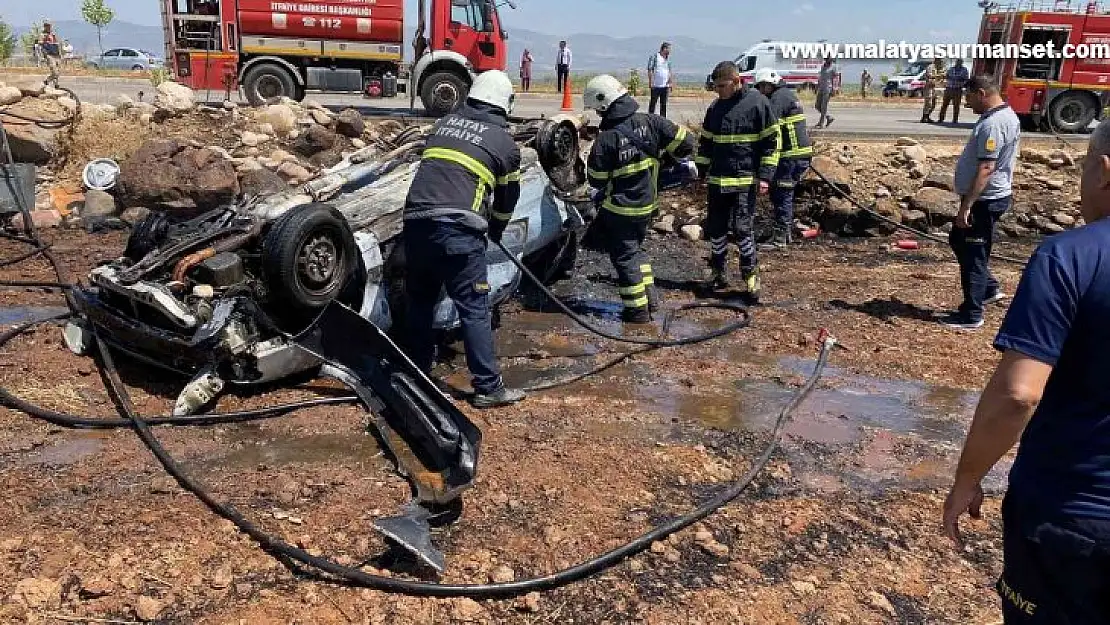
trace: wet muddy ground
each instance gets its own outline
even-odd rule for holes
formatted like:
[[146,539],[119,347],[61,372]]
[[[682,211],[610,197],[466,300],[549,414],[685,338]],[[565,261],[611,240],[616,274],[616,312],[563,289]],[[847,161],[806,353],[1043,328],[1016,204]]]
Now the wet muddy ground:
[[[536,385],[614,364],[569,386],[533,394],[526,403],[481,414],[463,406],[486,435],[478,479],[459,522],[435,535],[448,560],[445,582],[478,583],[547,574],[605,551],[703,502],[750,467],[782,405],[813,369],[822,327],[849,348],[836,351],[817,389],[798,409],[769,467],[738,500],[700,524],[589,580],[550,592],[504,601],[418,599],[321,582],[291,571],[179,488],[129,430],[75,431],[56,428],[7,409],[0,411],[0,591],[0,622],[373,623],[1001,623],[992,586],[1000,565],[999,499],[1007,467],[992,473],[983,522],[967,521],[968,547],[959,553],[938,532],[941,502],[979,391],[999,358],[989,345],[1006,308],[992,309],[982,332],[952,333],[930,320],[959,301],[956,265],[941,246],[893,253],[887,240],[808,242],[762,256],[766,306],[752,309],[753,324],[733,335],[695,346],[639,351],[594,337],[553,311],[541,295],[526,292],[503,309],[497,337],[508,380]],[[372,519],[393,514],[409,494],[366,430],[362,409],[343,405],[255,423],[199,428],[156,428],[158,439],[214,495],[286,541],[368,571],[405,570],[371,528]],[[93,362],[66,352],[57,327],[48,325],[17,339],[0,354],[0,384],[28,401],[65,412],[115,417]],[[586,250],[572,278],[555,289],[607,331],[658,336],[662,323],[638,330],[614,320],[616,293],[607,259]],[[648,245],[669,306],[692,300],[704,267],[705,246],[670,238],[653,238]],[[120,250],[123,236],[58,232],[54,249],[75,276]],[[121,373],[142,413],[167,413],[182,382],[122,361]],[[0,327],[51,314],[62,303],[56,292],[35,288],[0,290]],[[218,409],[233,410],[344,392],[334,384],[309,380],[291,388],[224,397]],[[692,311],[670,324],[670,336],[689,336],[727,323],[726,311]],[[50,280],[43,261],[0,269],[0,280]],[[437,373],[462,390],[469,384],[461,359],[447,351]],[[1015,288],[1019,268],[995,265],[1007,293]],[[1002,244],[999,252],[1028,255],[1030,245]],[[2,244],[0,258],[22,251]]]

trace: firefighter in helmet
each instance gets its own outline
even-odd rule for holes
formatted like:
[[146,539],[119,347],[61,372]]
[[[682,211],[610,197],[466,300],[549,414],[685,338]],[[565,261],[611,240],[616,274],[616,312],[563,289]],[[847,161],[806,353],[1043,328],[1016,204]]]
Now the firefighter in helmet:
[[791,242],[793,219],[793,205],[795,188],[810,165],[813,154],[813,147],[808,135],[806,117],[803,107],[794,89],[786,84],[780,75],[773,68],[761,68],[755,73],[754,82],[757,89],[770,99],[772,111],[778,121],[780,140],[779,160],[770,191],[771,200],[775,210],[775,224],[772,239],[762,249],[782,249]]

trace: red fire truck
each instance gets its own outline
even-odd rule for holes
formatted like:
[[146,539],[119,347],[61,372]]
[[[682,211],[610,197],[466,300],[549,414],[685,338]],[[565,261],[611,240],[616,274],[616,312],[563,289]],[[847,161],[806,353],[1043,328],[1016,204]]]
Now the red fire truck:
[[[397,92],[408,93],[412,104],[418,96],[429,115],[441,116],[455,109],[464,99],[475,74],[492,69],[505,70],[507,62],[506,37],[494,0],[420,0],[412,66],[403,63],[404,0],[161,0],[167,63],[172,67],[175,79],[195,90],[229,93],[241,88],[254,106],[281,95],[300,101],[307,92],[336,93],[361,93],[369,97],[393,97]],[[425,37],[425,24],[430,21],[430,38]]]
[[[1095,119],[1101,119],[1110,91],[1110,58],[1036,58],[977,58],[973,66],[973,74],[989,73],[999,78],[1004,97],[1028,128],[1072,133],[1085,131]],[[996,2],[979,2],[984,9],[978,44],[1019,44],[1042,45],[1052,43],[1057,54],[1062,52],[1065,44],[1110,44],[1110,11],[1099,2],[1058,0],[1049,2],[1024,1],[1003,6]]]

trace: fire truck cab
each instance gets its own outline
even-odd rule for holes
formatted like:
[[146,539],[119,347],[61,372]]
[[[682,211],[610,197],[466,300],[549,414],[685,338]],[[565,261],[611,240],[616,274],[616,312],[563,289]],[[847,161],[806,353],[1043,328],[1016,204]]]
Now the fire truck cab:
[[191,89],[229,95],[241,88],[247,100],[255,106],[283,96],[300,101],[309,93],[360,93],[367,97],[393,97],[400,93],[410,94],[410,106],[418,96],[428,114],[437,117],[452,111],[463,102],[476,74],[507,67],[506,35],[494,0],[419,0],[418,25],[414,41],[415,55],[412,64],[404,64],[405,0],[161,0],[167,64],[172,68],[174,78]]
[[[1050,58],[1031,55],[1026,58],[1011,58],[1018,55],[1008,55],[1007,58],[977,58],[973,66],[973,74],[991,74],[999,78],[1003,97],[1018,115],[1026,129],[1073,133],[1085,132],[1095,119],[1101,119],[1110,93],[1110,58]],[[1058,56],[1066,44],[1110,44],[1110,12],[1098,2],[1057,0],[1053,2],[1026,1],[1002,5],[996,2],[980,2],[984,10],[978,43],[1043,45],[1051,42]]]

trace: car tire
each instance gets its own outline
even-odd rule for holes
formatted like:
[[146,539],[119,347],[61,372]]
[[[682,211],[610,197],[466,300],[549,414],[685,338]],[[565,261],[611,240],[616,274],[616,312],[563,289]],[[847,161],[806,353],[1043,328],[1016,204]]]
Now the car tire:
[[296,100],[298,92],[298,87],[294,78],[285,68],[275,64],[263,62],[251,67],[245,74],[242,82],[249,103],[253,106],[261,106],[271,99],[284,96]]
[[1047,119],[1050,123],[1050,127],[1054,132],[1072,134],[1085,132],[1098,115],[1099,108],[1097,100],[1085,92],[1075,91],[1070,91],[1062,94],[1053,99],[1049,106]]
[[138,64],[131,66],[132,71],[141,71],[145,69],[147,69],[143,66]]
[[292,209],[273,223],[264,236],[261,261],[262,274],[268,301],[275,316],[285,321],[299,324],[310,321],[334,299],[340,298],[345,292],[350,293],[349,284],[357,275],[359,266],[357,247],[352,231],[344,216],[331,205],[315,203]]
[[[442,117],[456,110],[466,99],[469,89],[465,81],[455,73],[449,72],[436,72],[423,81],[421,88],[421,100],[428,115],[432,117]],[[446,94],[454,94],[450,97],[446,97]]]

